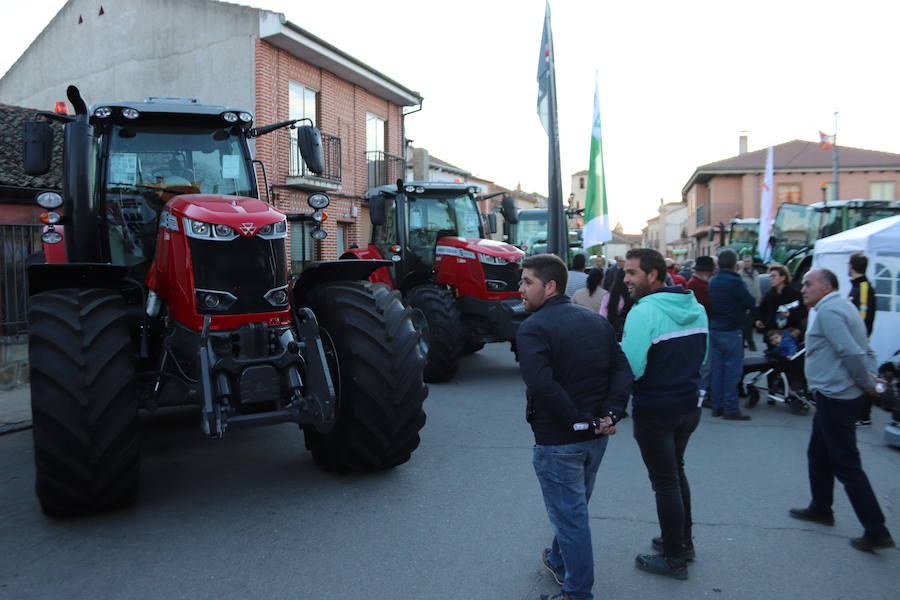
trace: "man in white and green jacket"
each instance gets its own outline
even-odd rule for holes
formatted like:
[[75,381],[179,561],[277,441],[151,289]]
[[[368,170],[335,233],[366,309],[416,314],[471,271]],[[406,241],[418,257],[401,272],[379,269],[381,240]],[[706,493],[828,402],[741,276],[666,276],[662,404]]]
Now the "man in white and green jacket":
[[634,436],[638,444],[655,493],[661,536],[651,540],[658,554],[637,555],[636,566],[642,570],[679,579],[687,578],[687,561],[694,557],[690,492],[684,469],[684,453],[689,439],[701,419],[698,394],[701,367],[707,354],[708,338],[708,322],[706,311],[690,291],[678,286],[665,287],[666,264],[660,253],[651,249],[632,249],[626,256],[625,283],[636,303],[630,310],[625,323],[622,347],[634,374],[633,395]]

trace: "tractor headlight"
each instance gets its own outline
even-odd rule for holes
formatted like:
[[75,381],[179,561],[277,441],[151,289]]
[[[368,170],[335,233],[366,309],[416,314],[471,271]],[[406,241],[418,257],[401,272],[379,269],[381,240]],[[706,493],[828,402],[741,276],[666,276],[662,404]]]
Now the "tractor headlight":
[[236,232],[229,225],[218,224],[214,226],[215,237],[231,238],[235,236]]
[[137,119],[140,115],[139,111],[135,109],[131,108],[124,108],[121,112],[122,116],[128,119]]
[[505,258],[488,255],[482,253],[478,253],[479,260],[483,263],[487,264],[503,266],[509,263]]
[[184,220],[184,230],[189,237],[205,240],[218,241],[229,241],[238,237],[238,233],[232,227],[222,224],[213,224],[185,217]]
[[257,234],[258,237],[269,240],[276,239],[282,239],[287,237],[286,219],[272,224],[268,224],[261,227],[260,228]]
[[57,244],[63,240],[62,234],[54,229],[49,229],[41,235],[41,239],[43,243],[50,244]]
[[210,225],[207,223],[201,221],[191,220],[190,225],[190,231],[194,234],[199,237],[208,237],[210,232]]
[[55,192],[48,192],[39,193],[36,198],[36,201],[39,206],[48,210],[52,210],[60,207],[63,203],[63,199],[61,195]]
[[327,237],[327,233],[324,229],[316,228],[310,234],[313,240],[319,241],[323,240]]
[[266,236],[271,234],[273,230],[273,226],[271,224],[260,227],[258,234],[261,236]]
[[110,117],[112,113],[112,109],[107,106],[97,107],[94,112],[94,116],[98,118],[106,118]]
[[241,112],[237,115],[241,121],[245,123],[249,123],[252,122],[253,118],[251,114],[247,112]]
[[309,206],[314,209],[318,210],[326,208],[330,203],[330,199],[326,194],[322,193],[316,193],[309,196],[307,200]]
[[231,112],[226,112],[222,114],[222,118],[227,122],[229,123],[233,123],[237,122],[238,118],[238,117],[235,113]]

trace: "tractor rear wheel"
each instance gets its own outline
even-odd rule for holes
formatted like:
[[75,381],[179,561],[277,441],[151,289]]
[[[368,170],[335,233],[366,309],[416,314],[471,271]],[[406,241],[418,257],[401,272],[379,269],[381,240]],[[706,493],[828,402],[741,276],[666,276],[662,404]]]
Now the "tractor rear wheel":
[[419,348],[419,335],[412,323],[409,309],[402,304],[399,293],[390,291],[384,286],[363,282],[343,281],[318,285],[309,292],[306,303],[314,312],[320,325],[330,333],[339,362],[340,377],[337,424],[329,434],[323,434],[310,427],[304,427],[305,442],[317,464],[328,470],[342,473],[372,471],[390,468],[406,462],[420,443],[419,432],[427,419],[421,407],[428,391],[423,382],[424,357]]
[[139,479],[139,457],[137,416],[138,400],[135,388],[135,360],[123,298],[117,291],[104,289],[60,289],[36,294],[29,299],[29,352],[37,495],[44,513],[58,515],[94,512],[128,505],[136,499]]
[[406,303],[422,311],[428,323],[428,353],[424,376],[426,382],[442,382],[451,379],[458,368],[463,348],[463,335],[461,315],[455,304],[455,299],[450,290],[438,285],[423,285],[412,288],[406,295]]

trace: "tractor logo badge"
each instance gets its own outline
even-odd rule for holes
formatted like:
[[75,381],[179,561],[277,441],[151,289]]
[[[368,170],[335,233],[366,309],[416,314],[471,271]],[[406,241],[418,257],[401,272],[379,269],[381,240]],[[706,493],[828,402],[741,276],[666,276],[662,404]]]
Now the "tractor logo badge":
[[244,236],[249,236],[253,234],[257,229],[253,223],[241,223],[240,230]]

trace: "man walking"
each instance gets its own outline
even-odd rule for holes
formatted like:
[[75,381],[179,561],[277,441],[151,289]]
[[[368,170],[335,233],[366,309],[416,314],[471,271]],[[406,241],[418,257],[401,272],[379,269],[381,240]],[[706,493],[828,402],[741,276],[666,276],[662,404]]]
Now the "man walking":
[[853,547],[866,552],[895,546],[885,523],[885,519],[868,478],[863,470],[856,442],[854,423],[861,408],[864,396],[875,396],[875,357],[867,343],[864,324],[852,304],[839,297],[837,277],[828,269],[817,269],[805,274],[802,286],[803,301],[811,310],[806,337],[805,375],[816,402],[816,409],[807,453],[811,500],[807,507],[790,509],[789,514],[794,518],[830,525],[835,524],[832,509],[835,477],[843,484],[851,504],[864,529],[863,536],[849,540]]
[[634,433],[654,491],[661,534],[651,541],[658,554],[642,554],[635,557],[638,569],[683,580],[688,577],[687,561],[694,558],[690,490],[684,469],[684,455],[689,438],[699,423],[698,382],[707,347],[708,323],[705,311],[691,293],[678,286],[665,287],[666,265],[660,253],[651,249],[633,249],[626,254],[625,281],[631,295],[636,301],[626,320],[622,346],[635,377],[633,400]]
[[[848,270],[852,285],[849,298],[856,308],[865,325],[867,338],[872,333],[876,309],[876,302],[870,283],[865,275],[868,263],[867,257],[861,253],[853,253],[849,260]],[[856,423],[856,427],[867,427],[871,425],[871,409],[873,402],[871,397],[865,396],[862,410]]]
[[593,599],[593,554],[587,505],[593,489],[597,471],[608,442],[608,435],[615,434],[615,424],[624,413],[633,379],[628,363],[618,344],[612,327],[606,319],[587,309],[573,304],[562,292],[567,285],[566,265],[556,256],[544,254],[525,258],[520,289],[525,310],[533,314],[518,328],[516,340],[522,376],[527,388],[527,419],[534,433],[533,463],[554,532],[553,544],[541,554],[541,562],[563,589],[554,599]]
[[742,375],[743,343],[743,328],[747,310],[755,307],[755,301],[738,274],[737,256],[732,250],[725,250],[720,254],[718,262],[719,272],[711,279],[709,288],[711,309],[710,330],[711,388],[712,416],[721,416],[729,420],[751,420],[750,415],[741,414],[738,398],[738,385]]

